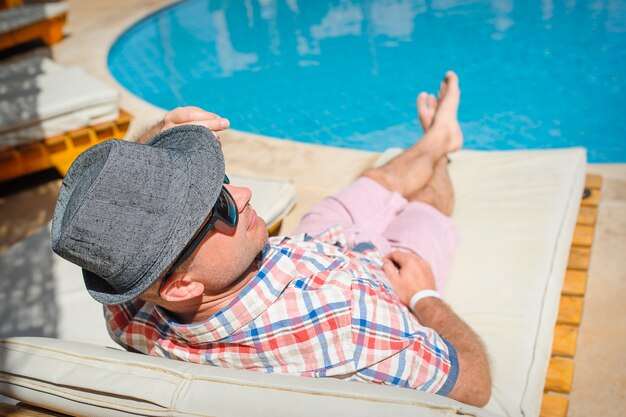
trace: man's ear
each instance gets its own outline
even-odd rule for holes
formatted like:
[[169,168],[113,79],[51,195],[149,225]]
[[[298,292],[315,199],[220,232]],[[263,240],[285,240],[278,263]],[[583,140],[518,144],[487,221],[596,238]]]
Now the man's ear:
[[204,291],[204,285],[201,283],[196,281],[189,277],[189,273],[171,280],[161,289],[161,298],[166,301],[171,302],[180,302],[195,298],[202,295]]

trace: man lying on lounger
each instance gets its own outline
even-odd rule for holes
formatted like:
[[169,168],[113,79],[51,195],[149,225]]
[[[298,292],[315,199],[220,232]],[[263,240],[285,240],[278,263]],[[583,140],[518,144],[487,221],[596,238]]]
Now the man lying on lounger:
[[147,144],[108,140],[84,152],[71,167],[61,189],[52,225],[53,250],[63,257],[81,266],[88,292],[104,305],[111,337],[127,349],[152,355],[226,367],[395,385],[442,394],[469,404],[482,406],[488,401],[492,387],[486,353],[477,336],[440,298],[458,236],[450,220],[454,196],[447,172],[447,154],[462,147],[462,134],[456,116],[461,95],[456,74],[448,72],[437,97],[423,93],[418,96],[418,115],[426,134],[420,141],[380,168],[369,169],[349,187],[319,203],[304,218],[292,237],[268,239],[266,226],[249,204],[251,190],[228,184],[220,145],[214,134],[228,126],[227,120],[195,108],[180,108],[167,114],[160,133]]

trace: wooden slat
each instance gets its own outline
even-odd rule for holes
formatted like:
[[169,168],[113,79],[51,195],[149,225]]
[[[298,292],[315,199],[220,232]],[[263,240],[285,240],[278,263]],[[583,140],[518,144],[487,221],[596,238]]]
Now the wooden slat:
[[40,39],[49,46],[61,41],[63,37],[63,29],[66,19],[67,13],[46,19],[8,32],[2,33],[0,37],[0,51],[26,42]]
[[558,314],[557,323],[562,324],[566,324],[578,326],[581,322],[583,309],[583,298],[575,296],[561,296],[561,299]]
[[563,295],[571,295],[584,296],[586,289],[587,271],[581,270],[571,270],[567,269],[565,277],[562,292]]
[[596,224],[597,218],[598,208],[589,206],[590,207],[581,206],[578,213],[577,224],[582,225],[586,225],[591,226]]
[[14,7],[19,6],[23,4],[23,1],[21,0],[0,0],[0,9],[2,9]]
[[279,235],[282,224],[282,219],[279,219],[278,221],[271,225],[267,226],[269,236],[277,236]]
[[593,240],[595,227],[586,225],[577,225],[575,228],[572,245],[578,246],[591,247]]
[[587,174],[585,183],[585,187],[591,189],[600,189],[602,185],[603,180],[601,175],[593,174]]
[[568,393],[571,391],[574,369],[574,362],[569,359],[557,357],[553,357],[550,361],[546,377],[546,382],[545,389],[548,391],[552,391],[564,393]]
[[578,333],[578,326],[581,322],[583,309],[583,298],[586,290],[587,272],[590,256],[590,248],[593,242],[594,227],[597,220],[599,203],[601,195],[602,177],[598,175],[588,174],[584,185],[591,193],[589,197],[581,201],[577,222],[563,287],[557,323],[555,329],[552,350],[552,356],[546,377],[545,389],[552,392],[544,392],[540,416],[545,417],[567,417],[569,401],[567,396],[559,395],[554,392],[569,394],[572,386],[574,366],[573,358],[576,352],[576,344]]
[[578,333],[578,327],[566,325],[558,324],[555,327],[552,350],[552,355],[568,357],[573,358],[576,351],[576,345]]
[[567,414],[569,403],[568,397],[561,396],[551,393],[544,393],[543,396],[542,404],[540,413],[540,417],[565,417]]
[[600,189],[590,189],[591,193],[587,198],[582,199],[581,205],[585,206],[589,206],[596,207],[600,204],[599,203],[601,197],[601,193]]
[[568,269],[581,270],[588,270],[589,266],[590,256],[590,248],[587,247],[573,246],[570,252],[570,256],[568,262]]
[[[51,137],[46,138],[33,144],[18,146],[0,151],[0,182],[10,180],[20,176],[50,168],[56,168],[62,175],[66,172],[74,158],[90,145],[109,138],[106,132],[113,132],[115,137],[123,137],[128,129],[132,116],[121,109],[119,116],[115,121],[102,123]],[[33,159],[33,152],[26,152],[31,148],[36,150],[40,155]],[[105,126],[111,127],[107,130]]]

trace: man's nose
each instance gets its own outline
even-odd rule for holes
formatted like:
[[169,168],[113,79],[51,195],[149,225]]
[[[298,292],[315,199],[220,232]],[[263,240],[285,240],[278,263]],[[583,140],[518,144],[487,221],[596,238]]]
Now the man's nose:
[[249,202],[251,198],[252,194],[251,190],[246,187],[239,187],[229,184],[225,184],[226,189],[229,191],[236,203],[239,211],[241,213]]

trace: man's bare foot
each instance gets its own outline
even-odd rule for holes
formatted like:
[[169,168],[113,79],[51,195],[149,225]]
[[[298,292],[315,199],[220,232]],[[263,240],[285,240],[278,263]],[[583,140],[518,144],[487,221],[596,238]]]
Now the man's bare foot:
[[458,120],[458,109],[460,102],[460,92],[458,76],[452,71],[448,71],[440,86],[435,114],[430,129],[442,129],[448,132],[448,153],[453,152],[461,148],[463,141],[463,135]]
[[457,116],[460,99],[460,91],[458,85],[458,78],[455,73],[449,71],[441,85],[438,100],[434,96],[422,95],[418,97],[418,110],[420,117],[420,121],[426,133],[422,139],[381,167],[367,170],[362,175],[376,181],[391,191],[395,191],[406,197],[412,196],[424,187],[433,175],[435,164],[447,154],[457,150],[462,146],[463,138]]
[[[440,83],[439,100],[432,94],[421,92],[417,98],[417,108],[419,121],[422,128],[425,133],[432,128],[436,119],[439,119],[439,125],[444,125],[450,132],[450,152],[457,150],[462,146],[463,136],[459,125],[457,116],[460,99],[460,90],[458,84],[458,77],[453,71],[447,71],[445,79]],[[442,105],[445,100],[446,105],[443,106],[441,113],[437,118],[440,102]]]

